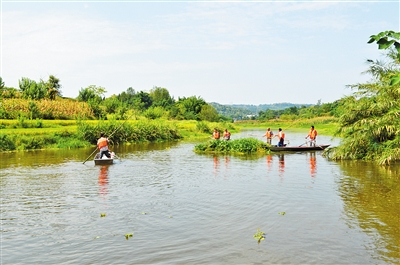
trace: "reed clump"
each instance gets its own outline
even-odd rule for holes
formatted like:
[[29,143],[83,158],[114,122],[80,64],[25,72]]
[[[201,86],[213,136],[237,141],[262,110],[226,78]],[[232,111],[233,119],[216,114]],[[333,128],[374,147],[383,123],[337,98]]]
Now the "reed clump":
[[77,134],[80,138],[89,142],[92,144],[96,144],[98,138],[100,133],[103,132],[109,139],[112,144],[145,142],[154,142],[178,140],[182,138],[180,135],[176,125],[161,121],[144,120],[129,122],[121,122],[114,120],[110,121],[101,121],[94,125],[90,123],[82,121],[78,122]]

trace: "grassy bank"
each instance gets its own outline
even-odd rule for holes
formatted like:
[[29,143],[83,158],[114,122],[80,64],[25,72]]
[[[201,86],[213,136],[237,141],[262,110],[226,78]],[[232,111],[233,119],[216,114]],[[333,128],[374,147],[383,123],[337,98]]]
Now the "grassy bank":
[[222,133],[223,129],[228,129],[233,134],[245,129],[257,128],[264,129],[270,127],[276,131],[279,127],[285,130],[289,129],[293,131],[308,131],[310,125],[314,125],[320,134],[327,135],[333,135],[337,127],[336,120],[321,117],[316,119],[289,121],[275,120],[266,122],[252,121],[244,121],[232,123],[219,123],[191,121],[151,120],[146,119],[121,121],[111,120],[106,121],[90,120],[27,120],[23,119],[13,120],[0,120],[0,148],[2,151],[60,148],[78,148],[94,146],[101,130],[111,136],[112,144],[120,144],[144,142],[171,141],[179,140],[182,141],[208,141],[215,127]]
[[257,128],[266,130],[269,126],[273,131],[277,131],[278,128],[282,128],[283,131],[289,130],[294,131],[304,132],[308,132],[311,125],[314,125],[319,134],[330,136],[334,136],[338,128],[339,124],[337,119],[333,117],[328,116],[326,117],[318,117],[310,119],[286,120],[280,120],[278,119],[266,121],[256,121],[258,120],[250,121],[241,121],[235,122],[235,126],[240,129],[250,129]]

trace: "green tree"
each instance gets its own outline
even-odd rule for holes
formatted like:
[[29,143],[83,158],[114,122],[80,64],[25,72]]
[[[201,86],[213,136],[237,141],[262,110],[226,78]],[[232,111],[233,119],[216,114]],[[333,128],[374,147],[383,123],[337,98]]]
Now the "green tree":
[[0,79],[0,92],[4,90],[5,88],[5,84],[1,76]]
[[1,76],[0,79],[0,98],[10,98],[19,97],[20,92],[18,92],[18,90],[16,88],[8,87],[5,86],[5,82],[3,80]]
[[35,100],[39,100],[44,98],[47,92],[45,86],[45,82],[41,79],[38,83],[28,78],[23,77],[19,82],[19,87],[22,93],[22,97],[28,99]]
[[[328,154],[332,159],[351,159],[374,160],[381,164],[389,164],[393,161],[400,160],[400,83],[393,82],[393,77],[400,74],[400,66],[397,53],[400,51],[398,50],[390,50],[387,55],[388,61],[378,64],[372,60],[368,60],[370,67],[366,72],[372,75],[372,82],[362,83],[348,86],[357,91],[352,96],[346,97],[343,101],[343,106],[345,111],[340,118],[340,123],[341,127],[337,132],[343,136],[343,141],[341,145],[331,150]],[[396,33],[389,36],[399,38],[400,34]],[[383,45],[382,41],[378,40],[378,45]],[[393,44],[398,42],[389,42]],[[381,47],[390,47],[386,45]]]
[[198,114],[199,114],[201,110],[203,105],[208,104],[200,97],[193,96],[186,98],[187,97],[180,98],[179,97],[177,102],[176,103],[177,108],[178,107],[179,111],[178,118],[183,116],[183,119],[190,120],[197,120],[199,119]]
[[105,107],[101,106],[103,100],[102,96],[103,97],[107,90],[103,87],[92,85],[89,86],[79,91],[78,100],[81,101],[87,102],[89,106],[93,112],[95,117],[98,118],[103,118],[106,116]]
[[151,89],[149,94],[152,100],[152,105],[155,106],[160,106],[166,108],[170,107],[174,102],[173,98],[170,96],[169,91],[165,88],[157,87],[153,87],[153,89]]
[[103,103],[105,107],[106,112],[109,113],[117,113],[119,110],[123,105],[121,101],[120,101],[116,95],[112,95],[111,97],[105,99]]
[[219,121],[219,116],[215,108],[212,106],[208,104],[206,104],[201,107],[201,110],[198,116],[200,120],[204,120],[212,122],[216,122]]
[[137,93],[136,93],[134,97],[133,106],[138,109],[144,111],[142,110],[147,110],[148,108],[152,106],[152,100],[148,92],[141,91]]
[[90,85],[89,87],[83,88],[79,91],[78,100],[87,102],[91,99],[92,100],[101,101],[103,96],[107,92],[104,87],[97,86],[93,85]]
[[50,75],[48,81],[47,81],[45,86],[47,91],[47,97],[52,100],[53,100],[57,97],[55,96],[62,96],[61,92],[61,88],[60,81],[59,79],[52,75]]

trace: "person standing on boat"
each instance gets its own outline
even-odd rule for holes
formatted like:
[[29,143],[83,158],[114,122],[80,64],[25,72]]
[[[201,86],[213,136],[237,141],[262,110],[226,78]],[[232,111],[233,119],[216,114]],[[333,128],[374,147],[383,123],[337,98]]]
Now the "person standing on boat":
[[283,132],[281,128],[278,129],[278,134],[274,136],[277,137],[278,137],[279,141],[277,145],[279,147],[284,147],[284,143],[285,133]]
[[106,155],[107,158],[111,158],[111,155],[109,151],[108,145],[109,141],[108,138],[105,137],[103,131],[100,135],[100,137],[97,142],[98,149],[100,150],[100,159],[104,156],[102,155]]
[[317,132],[314,127],[315,126],[311,126],[310,130],[308,134],[305,139],[310,138],[310,146],[316,146],[316,142]]
[[274,134],[273,133],[270,129],[271,128],[268,128],[264,136],[263,134],[263,137],[266,137],[268,145],[269,144],[271,144],[272,140]]

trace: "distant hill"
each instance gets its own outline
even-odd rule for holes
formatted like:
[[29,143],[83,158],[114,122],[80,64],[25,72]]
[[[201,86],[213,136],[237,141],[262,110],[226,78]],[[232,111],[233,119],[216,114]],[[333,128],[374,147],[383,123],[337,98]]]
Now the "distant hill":
[[264,111],[268,109],[275,110],[281,110],[295,106],[299,108],[303,106],[308,107],[314,104],[301,104],[285,103],[263,104],[257,105],[235,104],[224,105],[212,102],[208,104],[210,104],[216,109],[218,113],[224,116],[229,117],[236,119],[242,119],[250,115],[258,115],[259,111]]

